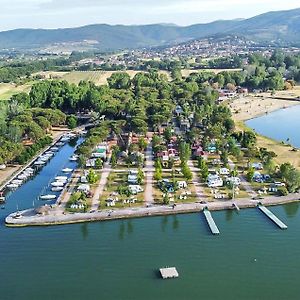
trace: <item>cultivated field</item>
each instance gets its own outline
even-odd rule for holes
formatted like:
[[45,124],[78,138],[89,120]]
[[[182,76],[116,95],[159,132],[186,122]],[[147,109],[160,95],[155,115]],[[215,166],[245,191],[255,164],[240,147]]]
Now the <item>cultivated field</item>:
[[24,85],[20,85],[18,86],[14,84],[6,83],[0,83],[0,100],[7,100],[11,98],[14,94],[17,94],[23,92],[29,93],[30,89],[31,89],[32,83],[29,83]]

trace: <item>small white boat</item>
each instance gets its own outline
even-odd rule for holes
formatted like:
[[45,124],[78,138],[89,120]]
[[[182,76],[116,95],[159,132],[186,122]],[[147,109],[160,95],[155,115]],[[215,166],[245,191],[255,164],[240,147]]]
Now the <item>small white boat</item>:
[[40,161],[45,162],[49,161],[50,157],[48,156],[41,156],[39,159]]
[[56,146],[60,147],[64,145],[66,143],[62,142],[58,142],[57,144],[56,142]]
[[40,199],[43,200],[52,200],[56,199],[56,195],[46,194],[48,195],[44,195],[40,196]]
[[50,150],[48,150],[45,154],[45,155],[52,156],[55,154],[55,153]]
[[32,176],[34,173],[35,172],[30,170],[32,169],[25,169],[25,171],[23,173],[27,175]]
[[24,171],[31,173],[34,173],[35,170],[32,168],[28,168]]
[[12,184],[21,185],[23,182],[23,180],[17,179],[11,181]]
[[77,161],[79,158],[79,156],[77,155],[73,155],[68,159],[71,161]]
[[4,196],[0,196],[0,204],[4,204],[6,202],[6,198]]
[[52,182],[51,185],[51,186],[56,187],[63,187],[65,184],[65,182],[59,181],[54,181],[56,182]]
[[51,190],[53,192],[59,192],[63,190],[63,187],[52,187]]
[[46,162],[41,160],[39,160],[35,162],[34,165],[37,166],[42,166],[46,164]]
[[66,136],[62,137],[60,141],[63,142],[67,142],[71,139],[69,138],[71,137]]
[[14,184],[12,183],[13,184],[8,184],[6,187],[9,189],[15,189],[19,187],[19,185],[18,184]]
[[59,150],[59,148],[57,147],[52,147],[50,150],[50,151],[55,152]]
[[68,179],[68,177],[66,176],[59,176],[55,177],[55,180],[60,181],[67,181]]
[[69,168],[66,168],[62,169],[62,172],[67,173],[69,173],[73,171],[73,169]]
[[26,180],[29,176],[30,175],[22,174],[24,173],[20,174],[17,178],[17,179],[22,180]]

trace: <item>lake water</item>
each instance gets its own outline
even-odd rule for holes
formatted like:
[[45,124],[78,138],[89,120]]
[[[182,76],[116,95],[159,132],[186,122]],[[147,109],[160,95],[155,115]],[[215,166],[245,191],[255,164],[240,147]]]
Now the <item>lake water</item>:
[[[172,216],[91,223],[49,227],[7,228],[3,225],[5,216],[16,209],[17,203],[21,209],[37,205],[38,200],[34,201],[51,180],[64,166],[73,166],[68,160],[74,150],[74,146],[66,145],[37,176],[34,180],[30,181],[10,196],[4,210],[0,210],[1,225],[0,230],[0,300],[71,299],[103,299],[108,300],[163,299],[167,300],[184,299],[299,299],[300,288],[297,281],[300,268],[299,250],[300,246],[300,215],[299,204],[274,207],[271,210],[290,227],[283,232],[256,209],[243,210],[238,213],[234,211],[212,212],[221,233],[218,237],[211,235],[201,213]],[[177,266],[180,278],[172,280],[161,280],[158,275],[158,268],[167,266]]]
[[296,147],[300,147],[300,105],[296,105],[298,106],[290,107],[285,109],[279,110],[269,114],[247,121],[245,124],[252,128],[258,133],[272,138],[276,140],[281,141],[287,142],[288,138],[290,143]]

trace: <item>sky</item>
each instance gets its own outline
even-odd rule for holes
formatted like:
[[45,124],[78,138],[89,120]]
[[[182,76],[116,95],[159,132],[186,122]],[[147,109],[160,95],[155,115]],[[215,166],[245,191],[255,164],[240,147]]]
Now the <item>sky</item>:
[[188,25],[198,23],[204,23],[216,20],[225,19],[246,18],[270,11],[291,9],[300,7],[300,0],[294,0],[285,1],[279,0],[0,0],[0,31],[8,30],[18,28],[58,28],[75,27],[90,24],[98,24],[102,23],[113,24],[124,24],[128,25],[137,24],[172,23],[179,25]]

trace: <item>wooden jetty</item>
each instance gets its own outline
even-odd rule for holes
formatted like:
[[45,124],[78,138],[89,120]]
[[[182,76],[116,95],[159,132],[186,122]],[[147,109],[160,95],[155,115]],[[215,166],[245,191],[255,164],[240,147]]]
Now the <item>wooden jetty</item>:
[[268,209],[264,206],[262,205],[258,205],[258,208],[269,218],[281,229],[287,229],[287,225],[286,225],[279,219]]
[[164,268],[160,268],[160,273],[163,279],[178,278],[179,276],[179,275],[175,267],[168,267]]
[[212,233],[213,234],[215,235],[220,234],[219,230],[217,226],[214,221],[210,212],[206,207],[203,211],[204,214],[207,222],[209,226]]
[[240,209],[236,203],[232,203],[234,204],[232,205],[234,209],[237,209],[235,210],[240,211]]

